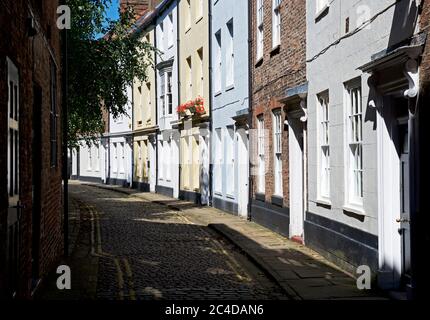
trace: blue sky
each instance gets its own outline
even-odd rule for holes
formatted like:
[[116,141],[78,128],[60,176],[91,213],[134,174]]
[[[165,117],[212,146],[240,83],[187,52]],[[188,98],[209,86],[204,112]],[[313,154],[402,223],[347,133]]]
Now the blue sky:
[[113,19],[117,19],[119,18],[118,14],[119,0],[111,0],[111,6],[108,8],[106,13],[107,17],[108,18]]

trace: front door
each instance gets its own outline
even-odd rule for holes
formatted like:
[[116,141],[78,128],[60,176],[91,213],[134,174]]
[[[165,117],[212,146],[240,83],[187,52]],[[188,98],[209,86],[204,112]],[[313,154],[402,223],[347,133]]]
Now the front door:
[[290,127],[289,134],[289,173],[290,211],[290,238],[296,238],[300,240],[303,240],[304,219],[303,194],[304,196],[303,157],[303,124],[299,118],[289,118],[289,123]]
[[399,129],[399,135],[400,141],[399,148],[401,152],[400,157],[400,217],[398,221],[399,225],[399,232],[401,236],[401,256],[402,276],[401,280],[403,285],[409,284],[410,280],[411,257],[410,236],[410,183],[409,158],[409,143],[408,126],[407,125],[401,125]]
[[236,133],[238,150],[238,212],[241,217],[245,218],[248,216],[248,212],[249,192],[248,188],[249,182],[249,162],[248,143],[248,139],[246,131],[244,128],[239,128]]

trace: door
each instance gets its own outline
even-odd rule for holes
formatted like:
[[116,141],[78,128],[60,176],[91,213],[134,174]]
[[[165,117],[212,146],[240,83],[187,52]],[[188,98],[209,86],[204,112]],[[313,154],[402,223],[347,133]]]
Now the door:
[[32,277],[33,281],[37,281],[39,278],[39,263],[40,241],[41,202],[41,173],[42,169],[41,160],[42,155],[41,154],[41,119],[42,97],[42,91],[40,87],[34,84],[33,99],[33,116],[32,139],[32,188],[33,192],[32,205]]
[[290,238],[294,238],[303,239],[304,218],[303,205],[304,184],[303,171],[304,168],[303,163],[303,124],[299,118],[289,118],[290,129],[289,132],[289,173],[290,211]]
[[156,186],[156,182],[157,178],[156,173],[157,168],[156,167],[156,147],[157,139],[153,137],[151,137],[149,144],[150,148],[149,149],[149,176],[150,192],[155,192]]
[[238,150],[237,152],[238,156],[238,212],[240,217],[246,218],[248,215],[249,189],[248,190],[249,180],[249,162],[248,143],[248,139],[247,134],[245,129],[239,128],[236,133]]
[[409,195],[410,187],[409,158],[409,138],[407,125],[402,125],[399,130],[400,146],[401,153],[400,158],[400,217],[397,221],[399,224],[399,230],[401,237],[401,256],[402,276],[401,280],[403,285],[409,284],[410,278],[411,256],[410,237],[410,193]]

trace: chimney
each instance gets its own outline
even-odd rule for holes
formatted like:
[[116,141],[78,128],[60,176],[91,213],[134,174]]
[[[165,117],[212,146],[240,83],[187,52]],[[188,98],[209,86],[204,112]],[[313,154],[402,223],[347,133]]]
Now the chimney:
[[139,19],[141,17],[148,11],[152,9],[154,0],[120,0],[120,12],[123,13],[128,7],[132,7],[134,12],[134,16],[135,20]]

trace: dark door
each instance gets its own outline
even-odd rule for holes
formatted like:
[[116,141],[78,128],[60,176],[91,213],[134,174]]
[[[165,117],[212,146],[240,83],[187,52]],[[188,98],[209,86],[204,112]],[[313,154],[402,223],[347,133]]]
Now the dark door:
[[41,173],[42,169],[41,162],[41,123],[42,91],[40,87],[34,84],[33,116],[32,135],[32,188],[33,192],[32,207],[33,208],[32,215],[32,278],[35,283],[39,278],[39,266],[40,244],[40,234],[41,212]]

